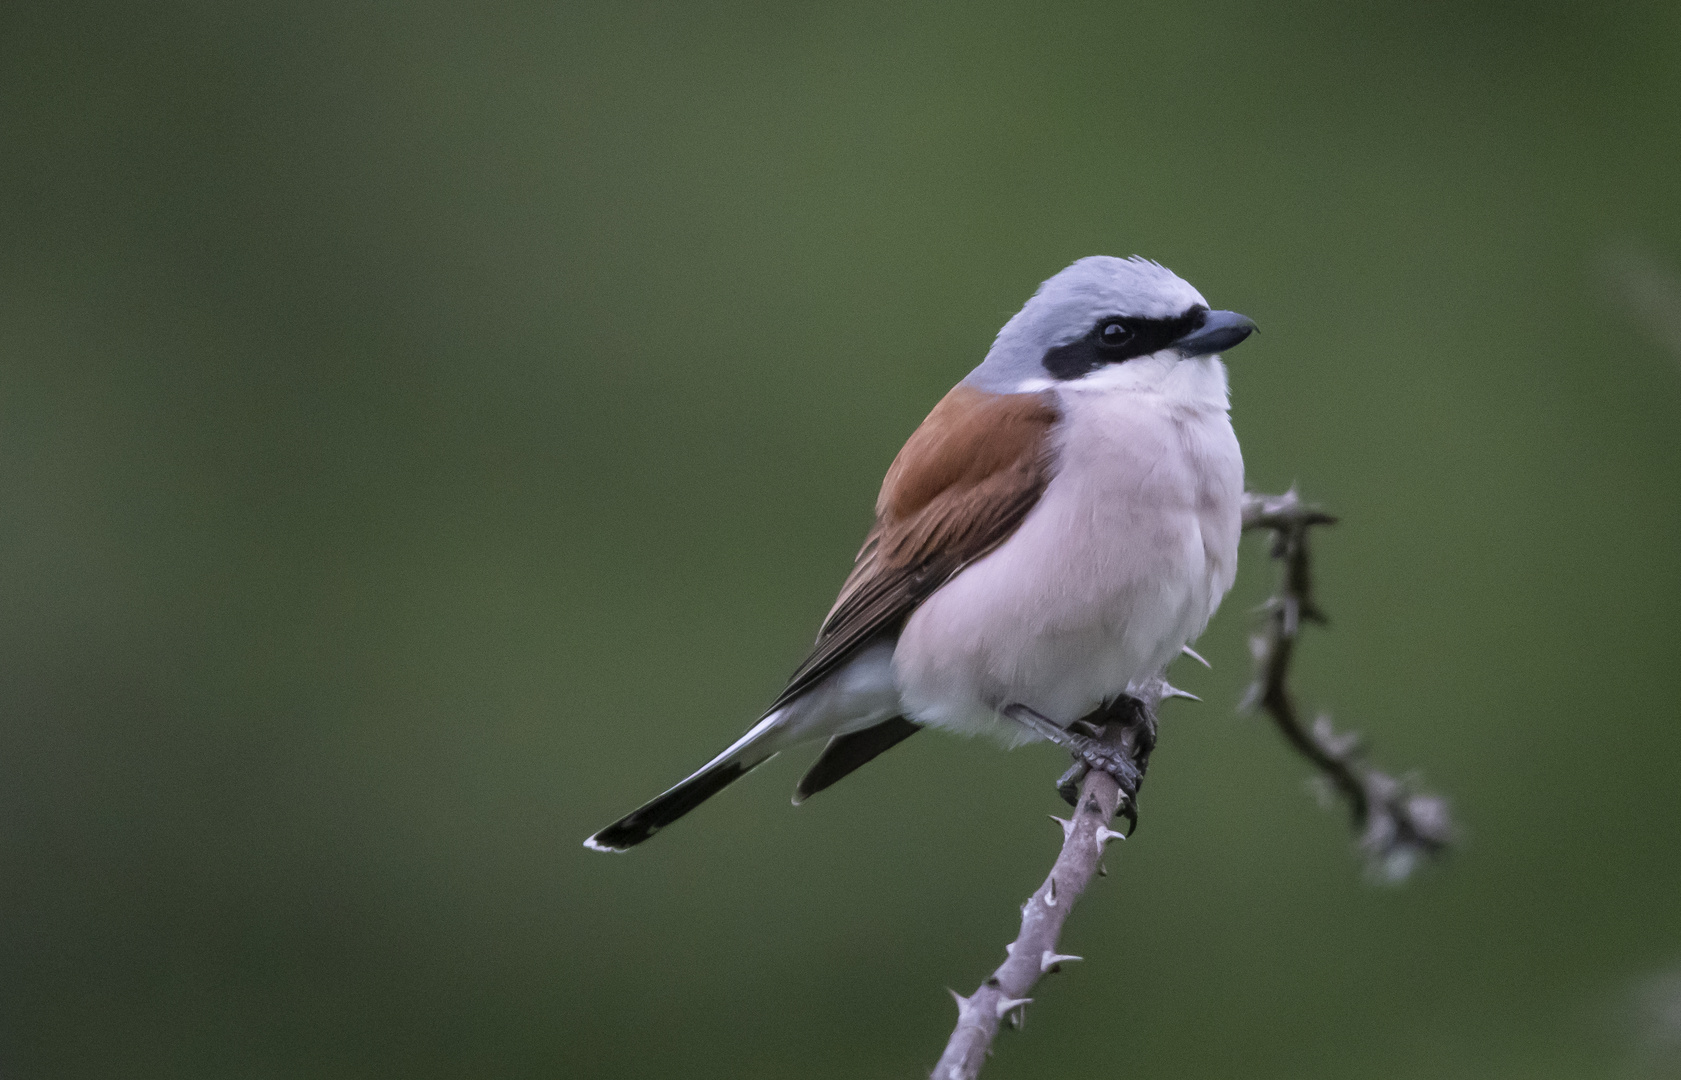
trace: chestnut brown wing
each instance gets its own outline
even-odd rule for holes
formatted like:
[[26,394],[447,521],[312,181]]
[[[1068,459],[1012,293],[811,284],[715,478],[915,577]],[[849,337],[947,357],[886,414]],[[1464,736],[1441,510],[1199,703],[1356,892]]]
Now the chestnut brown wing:
[[1009,538],[1041,496],[1052,474],[1050,434],[1059,414],[1048,394],[994,395],[960,385],[943,398],[902,449],[889,470],[877,502],[875,522],[811,652],[773,705],[771,711],[802,695],[876,638],[896,634],[917,606],[953,576]]

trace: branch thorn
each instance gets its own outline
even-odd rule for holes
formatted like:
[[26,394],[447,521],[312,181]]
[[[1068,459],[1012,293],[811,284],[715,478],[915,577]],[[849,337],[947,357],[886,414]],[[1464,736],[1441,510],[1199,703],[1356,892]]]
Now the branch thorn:
[[1164,680],[1161,685],[1161,693],[1163,698],[1181,698],[1199,702],[1203,700],[1196,695],[1168,684]]

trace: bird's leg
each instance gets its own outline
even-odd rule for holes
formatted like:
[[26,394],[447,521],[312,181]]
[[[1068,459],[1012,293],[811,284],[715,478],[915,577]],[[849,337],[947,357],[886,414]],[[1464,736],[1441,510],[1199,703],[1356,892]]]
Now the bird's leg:
[[[1042,737],[1067,750],[1075,756],[1075,765],[1058,783],[1059,790],[1068,798],[1065,788],[1076,788],[1088,769],[1096,768],[1114,777],[1126,799],[1128,807],[1132,804],[1143,774],[1126,751],[1110,745],[1096,737],[1072,730],[1077,725],[1090,732],[1097,730],[1089,722],[1078,721],[1067,730],[1025,705],[1013,704],[1000,710],[1002,714],[1016,721]],[[1124,698],[1094,712],[1091,717],[1107,720]]]

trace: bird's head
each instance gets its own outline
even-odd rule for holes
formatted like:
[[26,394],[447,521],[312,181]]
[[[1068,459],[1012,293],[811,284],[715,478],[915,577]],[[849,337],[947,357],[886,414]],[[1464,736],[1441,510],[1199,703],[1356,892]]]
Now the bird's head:
[[[992,393],[1019,393],[1079,385],[1096,388],[1147,387],[1194,377],[1192,371],[1175,375],[1182,361],[1206,358],[1198,367],[1213,375],[1221,370],[1214,354],[1237,345],[1256,329],[1254,322],[1234,312],[1211,310],[1199,291],[1160,264],[1138,257],[1090,256],[1079,260],[1044,282],[1022,309],[1000,331],[985,360],[963,381]],[[1220,393],[1224,392],[1223,374],[1219,375]]]

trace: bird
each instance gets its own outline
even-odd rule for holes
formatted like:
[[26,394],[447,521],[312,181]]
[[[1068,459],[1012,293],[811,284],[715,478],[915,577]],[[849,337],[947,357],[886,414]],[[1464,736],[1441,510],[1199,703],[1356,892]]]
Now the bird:
[[1245,315],[1211,308],[1196,288],[1154,260],[1097,255],[1079,259],[1046,280],[1000,330],[981,362],[939,401],[892,461],[881,487],[872,526],[807,658],[756,724],[698,771],[584,841],[592,851],[623,852],[641,843],[782,750],[823,738],[828,742],[795,788],[796,806],[925,727],[993,738],[1008,747],[1050,739],[1094,767],[1126,768],[1075,722],[1150,683],[1203,631],[1235,579],[1244,477],[1241,451],[1231,422],[1228,379],[1221,355],[1258,329]]

